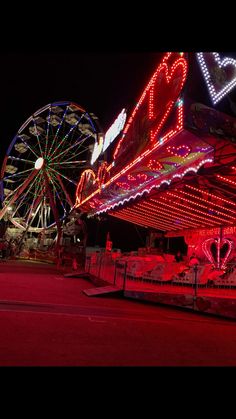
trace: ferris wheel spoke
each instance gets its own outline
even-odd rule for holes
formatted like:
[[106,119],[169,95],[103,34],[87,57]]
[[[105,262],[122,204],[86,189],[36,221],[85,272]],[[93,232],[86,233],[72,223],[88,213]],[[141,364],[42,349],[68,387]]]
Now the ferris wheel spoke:
[[84,160],[76,160],[74,161],[68,161],[57,163],[55,163],[55,167],[59,167],[58,166],[62,167],[64,164],[66,169],[67,168],[71,165],[75,165],[84,164],[88,161]]
[[[41,196],[38,196],[32,205],[31,210],[27,218],[26,224],[26,228],[29,229],[32,225],[37,215],[40,208],[40,204],[43,198],[43,194],[39,195]],[[36,211],[35,209],[36,207]],[[34,214],[33,212],[34,210]]]
[[53,160],[52,158],[63,143],[65,144],[65,141],[72,132],[78,125],[85,114],[84,113],[70,129],[68,133],[66,134],[58,144],[57,146],[51,155],[48,156]]
[[35,161],[24,159],[18,157],[10,156],[10,154],[8,158],[12,160],[26,163],[29,163],[33,165],[35,164]]
[[23,143],[24,143],[27,148],[28,149],[35,155],[38,160],[39,156],[40,155],[36,154],[36,153],[32,147],[30,146],[29,145],[22,137],[20,138]]
[[61,188],[64,193],[64,195],[65,195],[68,202],[71,208],[72,208],[74,204],[73,203],[71,198],[64,185],[60,175],[57,175],[56,177],[59,183]]
[[[85,147],[83,143],[84,141],[84,140],[80,142],[79,141],[79,146],[78,150],[71,151],[73,147],[74,146],[69,147],[66,149],[64,154],[63,159],[65,159],[64,162],[68,162],[72,159],[78,158],[78,156],[82,154],[82,155],[87,151],[87,147]],[[78,145],[78,141],[77,144],[75,145]],[[58,163],[57,161],[56,163]],[[55,164],[54,162],[53,164]]]
[[3,181],[6,181],[8,179],[19,176],[25,173],[31,171],[32,173],[32,168],[28,169],[14,174],[8,176],[4,178],[3,177]]
[[50,123],[51,120],[52,106],[50,106],[49,109],[48,117],[47,122],[46,138],[45,151],[45,156],[47,156],[48,139],[49,135]]
[[31,172],[30,176],[26,179],[25,180],[21,186],[14,195],[8,203],[8,206],[7,205],[3,208],[0,211],[0,220],[4,216],[7,211],[7,207],[10,206],[13,204],[24,191],[26,188],[34,178],[37,174],[38,172],[37,170],[33,170],[35,171]]
[[43,156],[43,152],[41,146],[39,137],[38,132],[37,126],[36,123],[35,119],[33,116],[33,121],[35,129],[36,136],[40,152],[41,156]]
[[[8,201],[8,198],[14,194],[20,189],[21,185],[20,183],[20,185],[8,194],[6,198]],[[28,193],[30,191],[33,185],[33,182],[28,190]]]
[[51,167],[51,170],[57,174],[58,175],[69,181],[71,183],[77,186],[77,182],[69,178],[63,174],[59,172]]
[[89,134],[88,137],[87,137],[82,140],[80,140],[76,142],[69,147],[65,150],[63,151],[59,154],[51,159],[51,161],[55,160],[57,158],[62,156],[66,154],[72,149],[78,145],[82,145],[82,141],[83,142],[89,138],[90,136]]
[[58,211],[58,209],[55,204],[53,198],[49,182],[48,176],[46,172],[44,172],[45,185],[46,189],[46,195],[48,196],[50,204],[50,206],[52,210],[57,227],[58,233],[57,247],[59,246],[61,234],[61,228],[60,219]]
[[66,165],[72,163],[70,162],[81,163],[85,163],[88,161],[86,160],[73,160],[78,158],[82,153],[82,156],[80,157],[84,157],[83,155],[85,151],[85,149],[81,150],[79,150],[76,152],[69,155],[69,150],[67,154],[70,156],[66,156],[66,153],[65,154],[63,157],[65,160],[65,156],[66,158],[66,160],[60,161],[62,160],[58,161],[57,160],[52,162],[51,164],[54,166],[61,166],[64,164]]
[[31,190],[34,186],[35,182],[36,183],[38,176],[39,175],[37,175],[31,184],[29,188],[26,192],[26,193],[22,195],[22,197],[19,202],[12,216],[14,217],[14,216],[18,211],[21,206],[25,201],[27,199],[27,195],[29,195]]
[[55,196],[57,197],[60,202],[64,212],[64,216],[66,214],[66,210],[64,206],[64,203],[63,203],[59,193],[57,189],[56,188],[55,184],[56,184],[55,180],[52,180],[52,178],[49,174],[49,179],[53,187],[54,193],[55,191]]
[[59,124],[55,135],[53,139],[52,143],[48,152],[48,156],[50,156],[50,153],[57,138],[62,125],[63,125],[65,117],[66,117],[67,112],[69,108],[69,106],[67,106],[63,114],[60,124]]
[[[27,218],[28,220],[28,218],[32,212],[34,207],[38,205],[35,203],[40,195],[39,196],[39,192],[42,192],[43,189],[41,184],[39,181],[35,186],[35,188],[32,195],[33,200],[31,204],[31,202],[29,202],[29,207],[25,214]],[[31,190],[33,186],[34,186],[33,183],[31,188]],[[36,180],[35,178],[35,182],[36,184]]]

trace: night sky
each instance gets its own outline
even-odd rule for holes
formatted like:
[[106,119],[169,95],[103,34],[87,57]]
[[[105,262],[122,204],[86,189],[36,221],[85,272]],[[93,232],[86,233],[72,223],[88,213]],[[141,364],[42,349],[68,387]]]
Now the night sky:
[[[0,115],[1,115],[0,134],[1,145],[0,160],[1,165],[7,148],[20,127],[33,113],[43,106],[54,101],[68,100],[79,104],[89,112],[93,112],[99,118],[102,128],[106,131],[119,113],[124,107],[131,111],[162,57],[164,52],[98,52],[94,53],[78,52],[36,52],[32,51],[10,52],[5,51],[0,54],[1,68],[0,86],[1,90]],[[208,93],[200,72],[193,57],[191,64],[194,77],[194,86],[193,91],[204,104],[211,106]],[[233,115],[228,103],[225,99],[217,108]],[[228,52],[223,54],[236,59],[236,53]],[[230,96],[231,100],[236,101],[236,88]],[[139,246],[143,241],[143,235],[139,242]],[[135,233],[136,240],[140,233]],[[134,225],[130,229],[134,231]]]
[[[66,100],[76,102],[88,111],[96,114],[99,119],[103,129],[107,130],[124,106],[131,111],[162,57],[164,52],[113,52],[90,53],[80,52],[37,52],[24,51],[20,52],[4,52],[0,53],[1,70],[0,87],[1,95],[0,110],[1,114],[0,135],[1,146],[0,161],[2,161],[7,147],[21,125],[37,110],[47,104],[55,101]],[[205,84],[195,59],[195,54],[191,54],[192,58],[190,62],[192,79],[189,78],[192,88],[194,98],[212,107]],[[220,110],[233,114],[228,105],[227,98],[215,107]],[[223,54],[236,59],[236,52],[227,52]],[[236,89],[229,95],[232,100],[236,102]]]
[[99,119],[104,131],[109,127],[123,107],[132,106],[151,76],[162,54],[158,53],[97,53],[54,52],[38,53],[20,52],[18,53],[1,53],[1,77],[0,81],[1,97],[0,111],[1,117],[0,131],[1,145],[1,162],[4,156],[8,145],[22,124],[36,111],[43,106],[54,101],[68,100],[79,104],[89,112],[93,112]]

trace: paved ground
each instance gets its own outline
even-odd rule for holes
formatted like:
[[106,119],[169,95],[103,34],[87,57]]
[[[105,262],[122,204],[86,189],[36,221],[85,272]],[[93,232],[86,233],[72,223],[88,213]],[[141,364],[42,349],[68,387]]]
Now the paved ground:
[[0,366],[215,366],[236,366],[236,322],[159,306],[150,305],[139,302],[107,297],[92,298],[84,295],[82,290],[94,286],[84,279],[66,279],[54,266],[20,262],[9,262],[0,264]]

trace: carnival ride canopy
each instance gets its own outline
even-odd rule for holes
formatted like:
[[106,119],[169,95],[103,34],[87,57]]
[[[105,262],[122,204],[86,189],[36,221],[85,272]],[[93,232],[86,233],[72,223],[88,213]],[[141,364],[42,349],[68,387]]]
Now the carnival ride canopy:
[[[77,197],[76,206],[91,216],[107,213],[112,216],[151,229],[170,232],[174,235],[178,235],[187,229],[212,228],[235,225],[236,211],[236,197],[235,193],[236,179],[236,119],[215,109],[198,102],[188,94],[194,81],[189,66],[189,58],[187,54],[178,52],[165,54],[131,114],[116,144],[111,161],[103,161],[97,169],[91,168],[83,173],[77,188]],[[220,61],[218,53],[200,53],[195,59],[195,64],[200,69],[199,60],[204,60],[204,65],[200,62],[206,82],[206,95],[208,87],[214,100],[219,101],[236,83],[236,60]],[[216,77],[209,80],[205,68]]]

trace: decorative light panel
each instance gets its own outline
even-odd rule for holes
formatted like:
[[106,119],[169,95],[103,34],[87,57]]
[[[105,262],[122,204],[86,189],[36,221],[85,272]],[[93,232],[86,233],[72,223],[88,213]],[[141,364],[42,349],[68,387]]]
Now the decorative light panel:
[[212,100],[214,105],[216,104],[236,86],[236,60],[229,58],[225,58],[221,61],[219,54],[216,52],[201,52],[196,54],[204,77]]
[[[222,240],[219,238],[210,238],[205,240],[202,244],[202,249],[208,259],[216,269],[224,269],[226,268],[226,264],[232,252],[233,247],[233,243],[231,240],[224,238]],[[221,258],[221,251],[222,247],[226,244],[227,245],[227,249],[224,258]],[[216,254],[215,257],[212,251],[212,245],[215,244],[216,250]]]
[[186,145],[181,145],[177,147],[175,146],[168,146],[167,148],[167,152],[175,156],[185,158],[189,155],[191,151],[191,147],[190,147]]

